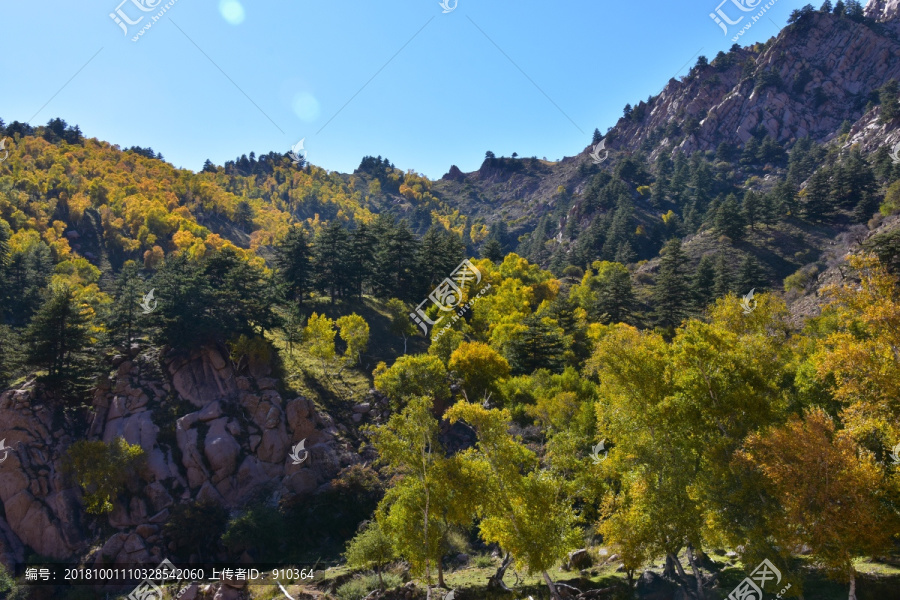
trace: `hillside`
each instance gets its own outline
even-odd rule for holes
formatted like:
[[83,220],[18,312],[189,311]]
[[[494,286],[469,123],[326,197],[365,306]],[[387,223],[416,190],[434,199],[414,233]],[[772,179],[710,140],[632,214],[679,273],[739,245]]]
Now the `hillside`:
[[261,565],[312,569],[316,576],[256,582],[187,580],[181,600],[270,600],[276,597],[358,600],[504,598],[709,600],[727,597],[763,567],[779,575],[764,591],[788,598],[900,599],[900,157],[900,0],[873,0],[803,8],[768,42],[705,58],[655,96],[626,107],[618,124],[559,162],[488,153],[479,171],[464,173],[454,166],[437,182],[368,155],[353,173],[332,172],[280,152],[245,156],[195,172],[175,168],[150,148],[119,148],[57,118],[40,127],[0,121],[7,152],[0,167],[0,599],[127,597],[136,582],[74,586],[25,579],[25,566],[54,562],[87,567]]

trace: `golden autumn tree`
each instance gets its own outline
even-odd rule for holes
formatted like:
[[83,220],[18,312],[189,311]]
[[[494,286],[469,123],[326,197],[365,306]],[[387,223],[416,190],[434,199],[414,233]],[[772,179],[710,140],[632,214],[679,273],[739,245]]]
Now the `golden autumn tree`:
[[856,600],[856,573],[853,563],[854,558],[886,552],[891,546],[891,540],[900,530],[898,520],[885,501],[885,475],[870,453],[860,448],[847,431],[838,431],[832,418],[820,408],[809,410],[803,418],[794,415],[786,424],[762,434],[751,435],[739,459],[744,465],[763,474],[769,491],[781,506],[769,510],[769,534],[783,547],[794,548],[804,545],[810,547],[810,553],[832,577],[849,583],[849,600]]

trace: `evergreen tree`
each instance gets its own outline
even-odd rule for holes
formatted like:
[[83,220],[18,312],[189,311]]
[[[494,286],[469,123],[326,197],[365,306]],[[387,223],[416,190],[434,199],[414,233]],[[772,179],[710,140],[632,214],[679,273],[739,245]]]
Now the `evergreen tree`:
[[5,389],[17,375],[23,359],[21,349],[22,342],[16,332],[11,328],[0,323],[0,389]]
[[210,159],[206,159],[202,168],[202,172],[207,173],[216,173],[217,169]]
[[11,231],[7,222],[0,218],[0,325],[6,321],[9,308],[10,297],[12,294],[12,288],[9,271],[11,267],[11,260],[9,242]]
[[52,383],[59,384],[72,377],[80,366],[81,353],[88,342],[88,313],[84,306],[76,301],[74,291],[67,287],[58,287],[50,290],[46,300],[37,311],[27,329],[27,337],[30,343],[27,359],[28,363],[47,370],[47,378]]
[[880,107],[881,105],[879,119],[882,124],[889,123],[895,119],[900,112],[900,101],[897,100],[900,95],[900,86],[896,80],[892,79],[880,88],[879,93]]
[[275,256],[276,280],[283,296],[298,306],[302,306],[304,296],[311,286],[312,274],[310,259],[310,250],[305,233],[300,226],[292,226],[286,235],[275,247]]
[[658,319],[663,326],[675,327],[681,323],[687,315],[687,311],[691,303],[691,293],[687,271],[687,258],[683,252],[680,239],[674,238],[667,243],[661,252],[659,272],[653,291],[653,295]]
[[524,319],[525,330],[515,335],[508,343],[504,349],[504,353],[515,375],[522,375],[532,374],[536,369],[546,369],[560,374],[565,366],[565,358],[566,344],[560,328],[547,324],[539,316],[533,315]]
[[133,261],[127,261],[123,267],[117,280],[114,295],[114,301],[111,309],[108,329],[115,343],[124,343],[128,348],[134,339],[137,330],[141,312],[139,308],[144,292],[143,287],[143,281],[140,277],[138,268]]
[[11,316],[10,320],[12,325],[17,326],[26,324],[42,301],[44,290],[50,280],[54,267],[54,263],[50,249],[44,242],[38,242],[24,252],[14,253],[9,263],[7,279],[8,284],[7,307],[8,312]]
[[333,305],[337,297],[342,296],[348,287],[348,281],[346,268],[347,262],[347,253],[349,246],[349,236],[340,223],[334,220],[321,230],[315,240],[313,247],[313,260],[315,275],[315,287],[320,291],[329,295]]
[[603,138],[602,137],[601,133],[598,128],[595,128],[594,133],[593,131],[592,143],[591,141],[592,146],[595,146],[601,142]]
[[481,249],[480,253],[481,257],[487,259],[496,264],[498,264],[503,261],[504,257],[503,251],[500,242],[495,239],[487,239]]
[[736,198],[733,194],[729,194],[718,208],[715,215],[714,225],[715,229],[718,234],[727,236],[733,240],[738,240],[744,237],[744,219]]
[[751,230],[755,230],[756,223],[765,219],[765,214],[764,199],[762,195],[749,189],[744,196],[742,211],[743,218],[750,226]]
[[838,0],[835,5],[833,13],[838,16],[844,16],[845,12],[845,5],[843,0]]
[[729,294],[733,289],[732,269],[724,251],[719,251],[715,266],[714,286],[713,289],[715,298],[720,298]]
[[710,255],[703,255],[694,274],[691,287],[694,308],[698,311],[705,309],[716,297],[715,288],[716,272],[715,263]]
[[746,294],[753,288],[758,291],[765,287],[765,283],[763,270],[759,263],[753,256],[748,254],[744,258],[741,263],[738,272],[737,286],[740,294]]
[[620,263],[601,263],[596,277],[591,286],[596,287],[597,301],[594,313],[603,324],[626,322],[630,320],[635,302],[630,272]]
[[377,240],[370,226],[364,223],[358,223],[357,228],[350,233],[348,254],[347,275],[350,287],[361,299],[366,285],[371,285],[374,278],[376,269],[375,252],[377,244]]
[[802,194],[799,209],[801,216],[810,220],[828,220],[834,215],[834,208],[831,201],[830,171],[827,166],[823,166],[813,174]]
[[831,1],[832,0],[825,0],[819,10],[823,13],[829,14],[833,11],[833,7]]

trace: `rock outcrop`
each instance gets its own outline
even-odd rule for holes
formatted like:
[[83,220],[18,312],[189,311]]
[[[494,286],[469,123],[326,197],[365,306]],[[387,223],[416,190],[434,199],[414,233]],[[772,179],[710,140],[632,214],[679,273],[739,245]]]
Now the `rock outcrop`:
[[[41,401],[39,388],[32,382],[0,394],[0,435],[13,450],[0,466],[0,559],[6,565],[22,563],[27,548],[53,559],[68,559],[83,553],[90,544],[100,548],[90,556],[95,563],[111,564],[158,563],[166,556],[161,530],[175,504],[196,501],[215,502],[233,511],[264,492],[280,498],[313,493],[334,478],[341,469],[361,461],[352,447],[339,439],[340,433],[328,415],[320,412],[312,401],[303,397],[284,399],[266,370],[257,370],[257,376],[238,374],[218,350],[210,347],[187,356],[161,358],[156,349],[135,350],[113,358],[114,373],[96,386],[91,422],[85,437],[54,423],[55,410]],[[106,519],[118,532],[106,539],[94,539],[84,524],[81,493],[61,472],[62,459],[70,443],[82,437],[110,442],[118,436],[142,448],[148,461],[140,480],[123,492]],[[292,447],[305,440],[306,453],[301,451],[299,465],[290,456]]]

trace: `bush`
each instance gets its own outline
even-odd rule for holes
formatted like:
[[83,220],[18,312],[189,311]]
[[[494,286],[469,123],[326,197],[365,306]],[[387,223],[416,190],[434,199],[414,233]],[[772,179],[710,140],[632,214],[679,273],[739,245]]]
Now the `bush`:
[[100,441],[78,441],[69,448],[64,459],[64,470],[74,475],[78,483],[84,490],[84,500],[87,513],[100,515],[113,511],[113,501],[127,484],[136,479],[145,459],[144,452],[140,446],[128,444],[123,438],[119,437],[108,445]]
[[814,265],[804,267],[788,277],[784,279],[784,287],[785,291],[795,290],[802,293],[805,292],[810,284],[815,282],[820,270]]
[[189,558],[191,554],[196,554],[201,558],[214,554],[228,523],[228,512],[224,507],[212,502],[194,502],[187,504],[180,504],[171,508],[169,520],[163,525],[163,531],[167,539],[175,545],[175,551],[180,557]]
[[474,557],[473,562],[474,566],[478,568],[492,568],[494,565],[494,559],[489,555],[483,554]]
[[284,525],[283,516],[277,508],[264,505],[250,507],[246,512],[230,520],[221,541],[231,553],[238,555],[248,550],[254,557],[264,562],[273,562],[281,557],[281,543],[283,539]]
[[27,590],[18,586],[15,580],[8,572],[2,563],[0,563],[0,598],[3,598],[7,600],[24,600],[27,596]]
[[[374,590],[381,589],[377,575],[369,574],[370,575],[358,576],[338,587],[336,591],[336,595],[339,600],[361,600]],[[395,574],[385,574],[384,578],[386,589],[390,589],[400,586],[402,582],[401,578]]]

